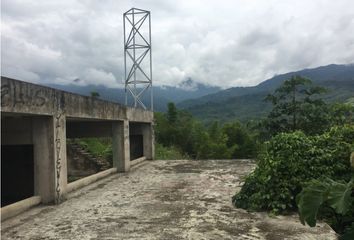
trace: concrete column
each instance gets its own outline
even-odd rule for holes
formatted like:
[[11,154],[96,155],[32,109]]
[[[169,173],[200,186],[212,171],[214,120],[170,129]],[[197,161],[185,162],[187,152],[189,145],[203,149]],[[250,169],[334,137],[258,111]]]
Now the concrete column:
[[44,203],[54,202],[55,198],[55,184],[54,161],[54,132],[53,117],[34,117],[32,122],[33,130],[34,161],[34,187],[35,195],[41,197],[41,201]]
[[155,158],[155,130],[154,132],[155,124],[153,120],[150,125],[151,129],[151,140],[152,148],[151,146],[152,152],[152,159],[150,160],[154,160]]
[[144,156],[149,160],[153,160],[154,158],[154,133],[152,124],[142,124],[143,143],[143,148]]
[[112,140],[113,162],[113,167],[117,168],[118,173],[119,172],[125,172],[129,171],[130,167],[130,153],[129,132],[129,122],[126,120],[118,122],[113,122],[112,125]]
[[55,203],[58,204],[64,200],[66,196],[67,190],[67,165],[66,142],[66,120],[65,116],[62,111],[58,111],[54,116],[53,127],[54,125],[54,139],[53,143],[54,151],[54,169],[55,179],[54,177],[55,183]]

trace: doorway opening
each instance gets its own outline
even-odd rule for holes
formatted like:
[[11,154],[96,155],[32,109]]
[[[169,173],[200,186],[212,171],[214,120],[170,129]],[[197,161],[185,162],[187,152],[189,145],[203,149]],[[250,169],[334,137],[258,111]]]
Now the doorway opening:
[[30,197],[34,196],[34,162],[33,145],[1,145],[1,207],[5,206]]

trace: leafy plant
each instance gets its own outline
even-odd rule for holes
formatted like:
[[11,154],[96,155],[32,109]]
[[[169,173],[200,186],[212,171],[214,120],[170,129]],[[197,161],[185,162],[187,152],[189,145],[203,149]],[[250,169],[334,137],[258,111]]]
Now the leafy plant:
[[266,148],[260,157],[255,171],[247,177],[241,191],[233,196],[232,201],[235,206],[252,210],[269,210],[278,213],[290,210],[295,210],[297,207],[295,200],[296,195],[300,192],[305,183],[313,179],[318,179],[324,177],[328,177],[338,181],[342,180],[349,181],[351,176],[351,170],[347,157],[353,149],[354,139],[354,126],[333,127],[330,131],[318,136],[306,136],[303,132],[284,133],[278,134],[266,143]]
[[[325,215],[326,219],[330,219],[331,225],[337,232],[342,233],[347,228],[351,228],[354,221],[354,212],[353,208],[354,199],[353,195],[354,191],[354,176],[349,183],[343,183],[327,178],[323,181],[315,180],[310,181],[307,187],[306,187],[297,195],[296,200],[302,225],[306,223],[313,228],[316,224],[316,222],[319,214]],[[349,235],[353,238],[353,229],[347,229],[343,237],[348,237]]]
[[[329,178],[326,178],[321,181],[316,179],[310,181],[304,189],[297,195],[296,200],[301,223],[303,224],[307,223],[309,226],[314,227],[319,216],[321,215],[329,222],[336,232],[343,233],[340,239],[354,239],[354,175],[352,172],[352,177],[350,181],[346,183],[344,182],[335,181]],[[350,159],[351,167],[354,168],[354,152],[352,152]]]
[[354,177],[349,183],[345,183],[334,181],[330,178],[326,178],[325,180],[321,181],[316,179],[310,181],[307,187],[306,187],[297,195],[296,200],[300,217],[300,219],[303,224],[307,223],[309,226],[314,227],[316,224],[317,216],[321,206],[328,207],[332,209],[338,222],[336,225],[339,227],[343,224],[342,220],[337,216],[339,215],[343,216],[347,214],[351,207],[353,207],[354,198],[351,196],[354,189]]

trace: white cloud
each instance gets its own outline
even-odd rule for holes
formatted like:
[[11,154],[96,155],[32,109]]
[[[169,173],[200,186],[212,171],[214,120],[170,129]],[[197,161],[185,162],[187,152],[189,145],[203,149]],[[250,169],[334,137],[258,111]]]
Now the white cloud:
[[152,11],[153,69],[154,85],[178,85],[190,77],[197,82],[224,87],[254,85],[276,74],[334,63],[354,63],[354,57],[354,2],[350,0],[332,1],[333,0],[295,1],[260,0],[244,1],[221,0],[217,1],[187,0],[176,1],[170,0],[131,0],[121,1],[109,0],[61,1],[57,0],[49,1],[40,0],[34,1],[2,0],[2,52],[2,75],[21,79],[26,81],[39,82],[70,83],[79,78],[81,84],[103,84],[111,87],[120,85],[124,71],[123,58],[122,13],[132,7],[138,7]]

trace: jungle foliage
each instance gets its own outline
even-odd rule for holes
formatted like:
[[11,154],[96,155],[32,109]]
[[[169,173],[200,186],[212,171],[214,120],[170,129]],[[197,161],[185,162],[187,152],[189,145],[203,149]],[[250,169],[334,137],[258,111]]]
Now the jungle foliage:
[[224,159],[247,158],[255,157],[259,146],[256,135],[249,130],[249,129],[238,122],[233,122],[221,125],[217,122],[214,122],[208,126],[204,126],[201,122],[192,117],[192,115],[185,111],[178,110],[174,104],[175,103],[169,103],[167,113],[155,113],[155,124],[156,122],[155,133],[157,142],[163,147],[172,147],[180,152],[189,156],[195,159]]
[[272,94],[267,96],[266,101],[271,101],[273,108],[267,118],[258,124],[260,136],[267,140],[264,144],[263,152],[259,155],[256,169],[247,177],[241,191],[231,198],[235,206],[251,210],[267,210],[276,213],[282,213],[299,209],[301,222],[314,226],[316,222],[316,218],[320,217],[328,221],[335,230],[344,234],[343,238],[354,231],[350,227],[353,223],[354,210],[353,205],[353,188],[351,180],[353,173],[348,160],[350,155],[354,150],[354,106],[347,104],[326,104],[321,98],[321,94],[326,91],[319,87],[314,86],[310,80],[299,76],[295,76],[286,81]]
[[238,207],[254,210],[269,210],[277,213],[297,209],[295,198],[300,192],[305,184],[312,179],[319,179],[326,177],[336,180],[340,180],[349,181],[352,173],[348,159],[354,147],[354,126],[333,127],[330,131],[323,134],[314,136],[306,136],[303,132],[299,131],[291,133],[281,133],[272,138],[266,145],[266,150],[260,157],[255,171],[248,176],[240,192],[233,197],[233,203]]
[[336,232],[344,233],[341,237],[341,239],[353,239],[354,235],[354,198],[353,194],[354,190],[354,176],[349,182],[335,181],[329,178],[327,178],[322,181],[315,179],[310,181],[304,189],[297,195],[296,200],[299,210],[300,219],[303,224],[307,223],[308,225],[312,227],[316,226],[317,217],[320,216],[327,219]]

